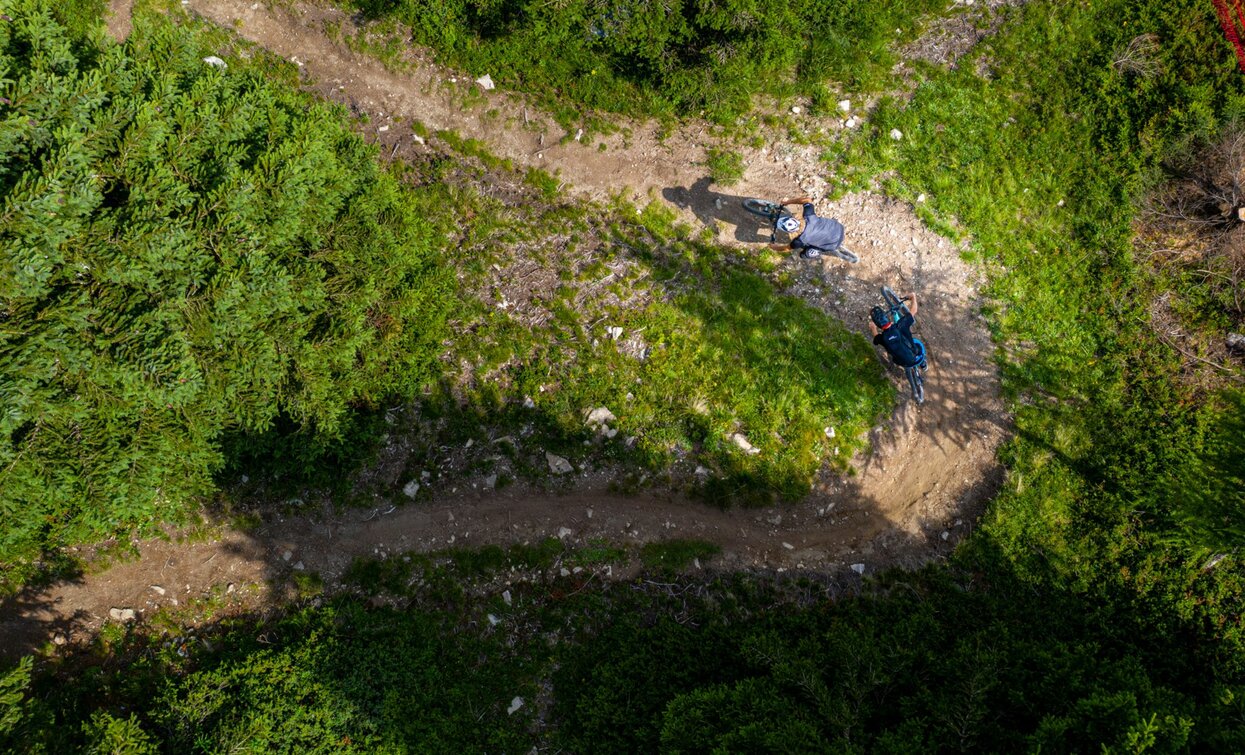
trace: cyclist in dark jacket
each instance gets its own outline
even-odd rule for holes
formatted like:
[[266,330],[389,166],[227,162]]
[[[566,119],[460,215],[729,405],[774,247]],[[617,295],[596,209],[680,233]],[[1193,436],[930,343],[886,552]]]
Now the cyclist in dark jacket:
[[894,320],[892,314],[876,306],[871,310],[869,327],[873,337],[873,344],[884,346],[894,363],[904,368],[916,366],[923,370],[927,368],[925,349],[923,343],[912,336],[911,331],[919,306],[916,294],[910,294],[907,302],[908,312]]
[[780,224],[780,229],[787,232],[793,237],[789,244],[774,244],[770,246],[776,250],[794,249],[799,250],[801,259],[817,259],[823,251],[832,252],[838,249],[843,243],[845,233],[843,224],[834,218],[824,218],[817,215],[810,197],[805,196],[781,200],[778,204],[785,206],[798,204],[803,206],[803,226],[793,218],[789,218],[790,228]]

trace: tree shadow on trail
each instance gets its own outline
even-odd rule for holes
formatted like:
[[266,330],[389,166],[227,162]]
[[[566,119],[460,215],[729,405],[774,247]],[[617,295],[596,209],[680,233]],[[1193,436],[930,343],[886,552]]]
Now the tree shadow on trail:
[[720,233],[719,223],[724,223],[734,227],[734,239],[742,243],[768,243],[770,239],[770,226],[767,220],[745,210],[742,203],[747,197],[710,190],[712,178],[707,176],[697,180],[689,187],[668,187],[661,191],[662,197],[673,206],[693,213],[705,228],[716,234]]

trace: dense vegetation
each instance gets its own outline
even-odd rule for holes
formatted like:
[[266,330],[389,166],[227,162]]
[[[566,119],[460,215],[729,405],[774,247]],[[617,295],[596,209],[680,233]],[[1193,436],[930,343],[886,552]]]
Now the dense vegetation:
[[[724,123],[748,114],[753,95],[801,93],[821,101],[828,99],[822,84],[829,79],[857,91],[880,86],[896,60],[892,44],[908,38],[925,13],[944,9],[947,0],[800,0],[775,4],[761,0],[626,0],[622,2],[519,0],[353,0],[352,4],[369,17],[402,22],[415,43],[433,47],[447,62],[491,77],[507,87],[533,94],[563,111],[564,118],[582,108],[639,115],[701,115]],[[557,54],[533,56],[531,50],[557,50]]]
[[[983,66],[929,72],[910,102],[886,102],[874,117],[876,133],[837,154],[863,181],[885,171],[897,196],[928,195],[928,220],[951,233],[970,233],[974,258],[990,273],[991,322],[1004,353],[1004,377],[1018,432],[1004,452],[1009,478],[978,530],[946,564],[876,578],[847,598],[831,583],[725,578],[707,583],[667,576],[602,587],[580,577],[555,577],[561,545],[358,563],[353,573],[361,590],[398,608],[363,607],[355,598],[317,599],[281,618],[238,618],[207,631],[209,642],[163,645],[158,636],[101,637],[94,657],[35,674],[22,665],[0,681],[0,743],[31,749],[104,748],[349,750],[561,748],[572,751],[771,751],[775,752],[977,750],[1238,752],[1245,748],[1245,575],[1240,562],[1243,464],[1242,397],[1224,381],[1189,381],[1186,357],[1157,336],[1148,313],[1153,297],[1172,293],[1200,303],[1223,294],[1202,281],[1146,266],[1132,247],[1137,207],[1194,135],[1209,142],[1245,101],[1230,50],[1218,36],[1211,8],[1193,0],[1034,2],[1013,11],[1004,29],[983,47]],[[1160,40],[1147,66],[1119,63],[1136,37],[1153,34]],[[527,570],[532,582],[512,587],[513,603],[497,594],[514,569]],[[692,296],[673,308],[703,306]]]
[[0,70],[6,71],[0,138],[4,155],[0,169],[3,333],[0,343],[0,490],[0,556],[6,564],[4,582],[19,581],[42,549],[174,518],[211,486],[211,475],[221,462],[219,438],[225,430],[262,431],[279,418],[332,435],[350,407],[412,392],[431,372],[452,286],[431,251],[438,246],[408,193],[376,166],[369,148],[343,125],[339,115],[253,73],[223,73],[202,61],[203,51],[172,28],[147,34],[132,52],[73,37],[45,13],[23,13],[0,25]]

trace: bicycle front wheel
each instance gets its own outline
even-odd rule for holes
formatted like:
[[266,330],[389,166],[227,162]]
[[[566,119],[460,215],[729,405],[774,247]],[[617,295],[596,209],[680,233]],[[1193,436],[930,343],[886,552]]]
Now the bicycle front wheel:
[[882,286],[881,291],[883,298],[891,310],[898,310],[903,306],[902,301],[889,286]]
[[771,218],[775,217],[781,213],[782,207],[774,202],[766,200],[754,198],[746,198],[742,203],[744,208],[751,213],[762,217]]

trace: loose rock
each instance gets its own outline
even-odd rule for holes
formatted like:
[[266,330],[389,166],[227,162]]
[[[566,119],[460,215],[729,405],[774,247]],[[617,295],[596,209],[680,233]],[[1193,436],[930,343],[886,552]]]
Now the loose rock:
[[203,61],[209,65],[219,69],[224,70],[228,68],[227,63],[222,59],[216,56],[208,56],[203,58]]
[[524,705],[524,701],[521,697],[517,696],[512,699],[507,711],[508,714],[512,715]]
[[112,619],[119,621],[126,621],[126,622],[134,620],[136,616],[135,610],[131,608],[118,608],[114,607],[109,609],[109,614]]
[[749,455],[756,455],[760,453],[760,450],[754,447],[745,436],[739,433],[735,433],[730,436],[730,439],[736,446]]
[[414,480],[410,480],[403,488],[403,493],[409,498],[414,499],[420,488],[420,484]]
[[850,568],[859,575],[863,575],[865,569],[865,565],[866,564],[862,563],[851,564]]
[[568,460],[562,457],[546,451],[545,455],[550,471],[554,474],[565,474],[573,472],[573,467]]
[[490,75],[487,74],[475,80],[477,84],[486,90],[494,90],[495,85]]

